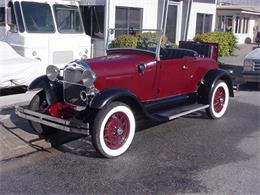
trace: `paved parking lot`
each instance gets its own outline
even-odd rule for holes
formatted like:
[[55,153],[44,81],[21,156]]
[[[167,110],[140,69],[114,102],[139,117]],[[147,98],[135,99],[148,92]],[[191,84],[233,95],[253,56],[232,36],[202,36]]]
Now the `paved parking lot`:
[[[142,129],[137,132],[133,143],[128,152],[124,155],[118,158],[108,160],[101,157],[96,153],[88,138],[82,138],[65,144],[58,148],[51,148],[44,151],[40,150],[29,155],[0,162],[1,170],[1,181],[0,194],[18,193],[27,194],[33,193],[40,194],[52,193],[65,194],[69,193],[120,194],[127,193],[142,194],[195,193],[260,194],[260,153],[259,149],[260,137],[259,119],[260,107],[260,93],[257,85],[250,89],[246,86],[242,91],[236,92],[236,97],[231,100],[229,109],[223,119],[217,120],[209,120],[203,111],[166,123],[149,128]],[[6,125],[13,123],[17,132],[30,131],[30,128],[26,122],[16,117],[10,111],[5,113],[10,116],[1,121]],[[2,125],[1,131],[7,131]]]

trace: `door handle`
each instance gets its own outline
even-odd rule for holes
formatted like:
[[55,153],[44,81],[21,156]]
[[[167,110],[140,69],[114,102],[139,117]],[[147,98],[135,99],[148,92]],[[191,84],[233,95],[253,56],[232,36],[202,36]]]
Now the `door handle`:
[[182,68],[183,70],[187,70],[188,68],[188,66],[187,65],[183,65]]

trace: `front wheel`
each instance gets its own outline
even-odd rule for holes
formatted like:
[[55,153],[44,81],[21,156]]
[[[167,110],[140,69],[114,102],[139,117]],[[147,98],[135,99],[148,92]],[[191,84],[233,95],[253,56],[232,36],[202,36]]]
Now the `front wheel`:
[[[40,91],[33,97],[28,107],[30,110],[45,114],[48,114],[47,110],[48,106],[46,98],[45,93],[44,91]],[[46,137],[58,131],[57,130],[57,129],[44,125],[41,124],[36,122],[30,121],[29,122],[30,125],[36,133],[41,137]]]
[[125,152],[129,147],[133,139],[135,132],[135,118],[131,109],[127,105],[120,102],[113,102],[105,108],[99,111],[93,122],[92,137],[92,141],[95,148],[99,152],[104,156],[108,158],[119,156]]
[[209,108],[206,109],[206,111],[209,117],[213,119],[217,119],[222,117],[226,111],[228,105],[229,99],[229,90],[227,85],[224,81],[220,80],[215,84],[215,85],[211,93],[210,94],[209,100],[210,100],[209,104]]

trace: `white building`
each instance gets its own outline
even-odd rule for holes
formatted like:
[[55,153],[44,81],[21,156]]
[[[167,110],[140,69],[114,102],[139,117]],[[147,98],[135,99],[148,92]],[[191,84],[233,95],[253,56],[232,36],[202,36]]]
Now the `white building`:
[[[91,35],[94,51],[94,56],[98,56],[104,54],[105,44],[107,36],[107,29],[112,28],[119,28],[152,29],[160,29],[162,27],[166,35],[171,42],[177,43],[181,40],[191,40],[197,34],[212,31],[214,32],[216,16],[216,0],[81,0],[80,3],[86,34]],[[162,20],[164,24],[160,24]]]
[[223,31],[227,32],[229,31],[233,32],[236,36],[239,44],[250,43],[254,42],[256,34],[260,31],[260,0],[236,0],[238,1],[230,0],[220,0],[217,8],[217,12],[216,31]]

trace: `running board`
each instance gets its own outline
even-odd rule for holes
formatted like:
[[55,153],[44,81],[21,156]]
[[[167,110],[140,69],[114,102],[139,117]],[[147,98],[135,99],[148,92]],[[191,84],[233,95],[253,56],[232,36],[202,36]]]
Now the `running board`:
[[184,106],[179,108],[175,108],[173,109],[160,112],[154,113],[153,116],[157,118],[164,118],[168,120],[172,120],[179,117],[190,114],[190,113],[197,112],[197,111],[205,109],[209,107],[209,105],[202,105],[194,104],[196,105],[192,105]]

